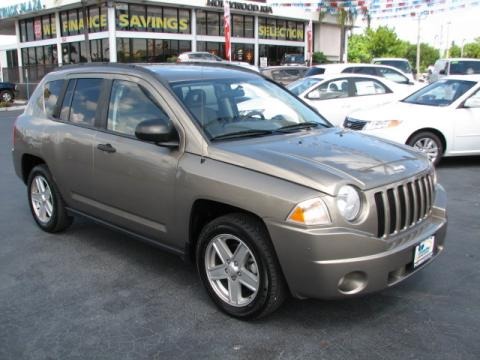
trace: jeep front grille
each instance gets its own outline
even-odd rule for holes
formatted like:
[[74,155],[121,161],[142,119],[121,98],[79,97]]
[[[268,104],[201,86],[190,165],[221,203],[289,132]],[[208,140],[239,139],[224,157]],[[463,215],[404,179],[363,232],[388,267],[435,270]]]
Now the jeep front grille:
[[390,235],[395,234],[412,226],[428,216],[432,208],[435,196],[433,180],[431,175],[427,174],[412,181],[397,185],[375,193],[374,197],[378,216],[378,237],[386,237]]

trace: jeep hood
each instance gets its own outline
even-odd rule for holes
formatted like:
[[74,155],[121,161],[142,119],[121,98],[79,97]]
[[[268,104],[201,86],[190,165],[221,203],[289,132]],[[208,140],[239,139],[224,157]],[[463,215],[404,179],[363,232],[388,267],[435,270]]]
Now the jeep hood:
[[428,160],[417,152],[403,145],[399,145],[367,135],[337,128],[327,128],[292,133],[268,136],[256,138],[231,140],[212,143],[208,148],[208,157],[220,161],[242,167],[312,188],[331,195],[335,195],[339,187],[345,184],[353,184],[361,189],[366,190],[395,182],[414,175],[426,170],[431,166]]

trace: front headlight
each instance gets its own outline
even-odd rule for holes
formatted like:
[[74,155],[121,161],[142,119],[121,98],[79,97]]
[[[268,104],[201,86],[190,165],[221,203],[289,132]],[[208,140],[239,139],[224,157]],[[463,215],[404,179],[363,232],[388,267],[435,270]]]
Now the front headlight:
[[321,225],[328,224],[331,222],[329,213],[326,205],[321,198],[316,198],[307,200],[300,203],[291,211],[286,220],[289,221],[305,225]]
[[364,130],[371,130],[387,128],[393,128],[401,124],[402,121],[398,120],[384,120],[380,121],[368,121],[363,129]]
[[347,185],[343,185],[339,190],[337,197],[337,207],[340,213],[347,221],[351,221],[355,220],[358,216],[360,212],[361,208],[361,203],[360,196],[357,190],[353,186]]

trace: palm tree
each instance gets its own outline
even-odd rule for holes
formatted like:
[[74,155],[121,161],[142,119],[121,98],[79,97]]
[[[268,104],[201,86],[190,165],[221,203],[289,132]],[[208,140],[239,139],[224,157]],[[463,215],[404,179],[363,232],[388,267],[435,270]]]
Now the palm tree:
[[[342,62],[345,49],[346,31],[353,26],[357,16],[357,12],[349,8],[346,9],[342,7],[338,9],[337,14],[337,22],[340,26],[341,32],[340,55],[340,59]],[[347,59],[344,60],[347,61]]]

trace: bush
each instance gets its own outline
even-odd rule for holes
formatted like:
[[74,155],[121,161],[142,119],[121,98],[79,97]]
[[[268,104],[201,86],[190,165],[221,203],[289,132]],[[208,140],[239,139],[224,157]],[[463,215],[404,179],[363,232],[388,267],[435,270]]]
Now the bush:
[[323,52],[314,52],[312,56],[312,62],[316,64],[320,64],[325,63],[327,62],[327,58]]

